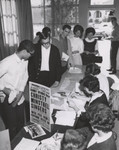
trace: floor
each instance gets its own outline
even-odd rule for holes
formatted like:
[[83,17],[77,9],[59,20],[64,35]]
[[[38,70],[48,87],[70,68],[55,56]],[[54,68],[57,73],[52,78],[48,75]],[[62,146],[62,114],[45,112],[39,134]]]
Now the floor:
[[[115,82],[119,82],[119,70],[117,70],[116,76],[114,75],[109,75],[109,74],[106,70],[106,69],[110,68],[110,52],[109,54],[110,50],[110,41],[104,40],[106,41],[101,42],[103,41],[99,41],[99,51],[101,56],[103,56],[103,60],[102,64],[99,64],[101,67],[102,74],[103,73],[108,76],[109,76],[115,80]],[[117,138],[116,142],[117,146],[117,150],[119,150],[119,121],[117,118],[115,121],[115,126],[113,130],[117,133]]]

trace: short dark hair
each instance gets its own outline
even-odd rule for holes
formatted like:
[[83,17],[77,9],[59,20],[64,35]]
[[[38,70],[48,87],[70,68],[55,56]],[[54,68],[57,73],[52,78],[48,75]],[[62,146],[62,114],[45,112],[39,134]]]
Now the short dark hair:
[[89,64],[86,66],[85,72],[85,75],[89,75],[90,74],[94,75],[98,75],[101,71],[99,66],[97,64],[93,63]]
[[74,26],[73,31],[74,35],[79,29],[81,33],[81,37],[84,31],[84,28],[80,25],[78,25],[78,24]]
[[111,17],[111,21],[114,21],[112,20],[117,21],[117,18],[115,17]]
[[71,30],[71,26],[67,24],[65,24],[64,26],[63,24],[62,30],[65,30],[67,27],[70,31]]
[[84,150],[86,147],[86,143],[85,145],[87,137],[87,136],[83,134],[84,133],[77,130],[72,129],[68,129],[64,134],[63,138],[61,142],[61,149],[59,150],[81,150],[79,149]]
[[25,49],[27,52],[33,52],[34,50],[34,43],[33,45],[32,41],[28,40],[24,40],[22,41],[21,41],[17,50],[17,52],[19,52]]
[[49,33],[50,34],[51,33],[51,29],[49,27],[45,27],[42,29],[42,33],[45,34]]
[[41,37],[42,32],[41,34],[41,32],[37,32],[36,35],[37,37],[38,35],[40,39]]
[[92,27],[88,27],[85,31],[85,37],[88,35],[86,34],[93,33],[93,36],[96,32],[95,29]]
[[44,40],[48,38],[49,37],[50,39],[50,34],[51,33],[47,32],[42,33],[44,32],[41,33],[40,41],[44,39]]
[[111,131],[114,126],[114,123],[115,117],[112,111],[109,107],[104,104],[97,104],[93,105],[90,105],[87,110],[87,117],[89,118],[91,126],[95,128],[96,129],[100,130],[104,132],[108,132]]
[[86,76],[81,80],[79,81],[80,85],[79,89],[80,87],[82,91],[86,89],[84,88],[88,88],[88,90],[94,92],[98,92],[100,88],[99,83],[99,82],[98,78],[92,75],[88,75]]

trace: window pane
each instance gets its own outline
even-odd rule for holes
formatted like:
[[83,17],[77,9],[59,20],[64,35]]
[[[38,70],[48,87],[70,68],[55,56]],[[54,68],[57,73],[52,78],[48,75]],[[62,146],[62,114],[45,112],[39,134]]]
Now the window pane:
[[31,0],[31,6],[43,6],[43,0]]
[[88,26],[90,26],[94,27],[97,33],[103,33],[107,35],[110,35],[111,31],[111,26],[112,28],[109,17],[110,10],[91,10],[90,9],[89,14]]
[[93,5],[114,5],[114,0],[90,0],[90,4]]
[[45,10],[45,19],[46,23],[51,23],[52,22],[51,11],[51,7],[46,7]]
[[48,6],[46,5],[51,5],[51,0],[45,0],[45,5]]
[[44,12],[43,8],[32,8],[32,14],[33,22],[34,24],[39,23],[44,23]]

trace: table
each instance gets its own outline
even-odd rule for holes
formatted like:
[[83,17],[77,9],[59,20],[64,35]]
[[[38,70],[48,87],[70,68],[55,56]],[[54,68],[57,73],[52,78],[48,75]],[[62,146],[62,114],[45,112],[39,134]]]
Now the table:
[[[58,87],[55,88],[51,87],[51,93],[53,94],[58,91],[63,89],[64,88],[63,84],[66,84],[65,81],[70,81],[68,85],[67,83],[67,87],[66,85],[64,90],[67,90],[71,92],[72,91],[74,87],[76,82],[83,78],[84,74],[85,67],[79,66],[79,67],[82,71],[82,73],[80,74],[75,73],[77,74],[72,73],[74,74],[72,74],[67,71],[62,75],[62,78],[60,83]],[[46,133],[46,135],[39,137],[34,140],[36,140],[40,141],[49,137],[53,135],[58,130],[59,133],[63,133],[67,130],[65,129],[73,128],[69,126],[64,126],[52,124],[51,129],[52,129],[51,133],[47,131],[44,129]],[[31,139],[31,137],[24,129],[23,127],[21,130],[15,137],[12,141],[11,144],[13,150],[18,143],[19,143],[23,136],[24,137],[30,139]],[[26,92],[25,90],[26,94],[25,97],[27,100],[28,101],[29,99],[28,88],[27,86]],[[30,123],[29,121],[28,124]]]

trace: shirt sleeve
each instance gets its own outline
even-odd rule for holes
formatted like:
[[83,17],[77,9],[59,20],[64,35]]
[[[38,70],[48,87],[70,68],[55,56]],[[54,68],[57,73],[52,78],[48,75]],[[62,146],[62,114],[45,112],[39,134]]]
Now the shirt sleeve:
[[98,41],[96,41],[95,47],[95,51],[98,50]]
[[6,58],[4,61],[3,59],[0,63],[0,90],[3,90],[4,88],[4,83],[2,81],[2,77],[8,72],[9,64],[10,64],[7,60]]
[[82,38],[81,41],[81,49],[80,53],[83,53],[84,51],[84,44]]
[[18,86],[16,87],[20,88],[16,90],[23,92],[27,83],[28,79],[28,61],[24,62],[25,64],[24,63],[25,67],[25,72],[23,72],[23,75],[20,81]]

